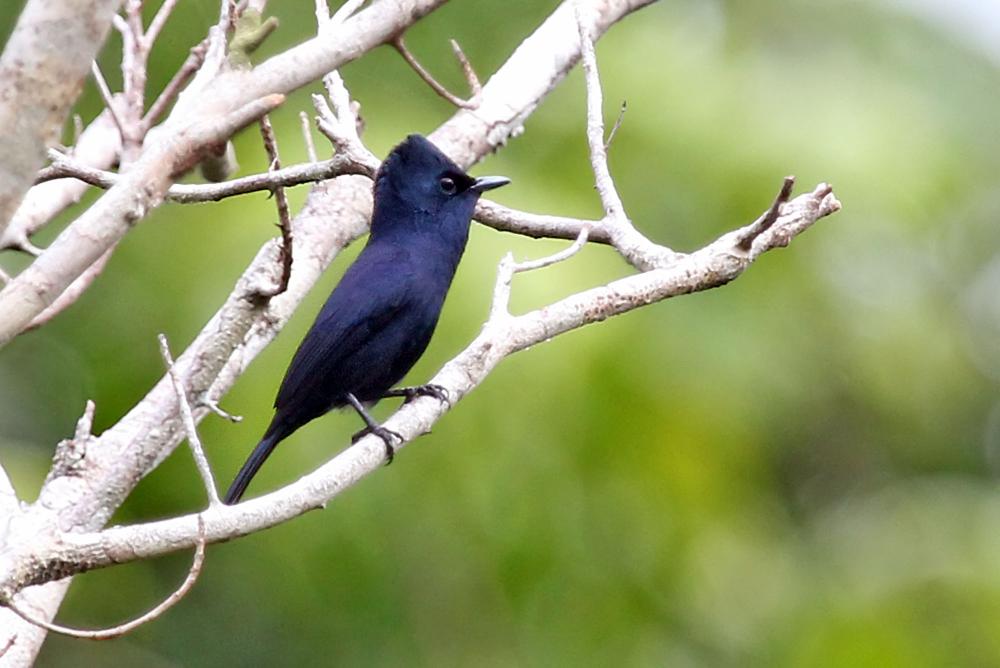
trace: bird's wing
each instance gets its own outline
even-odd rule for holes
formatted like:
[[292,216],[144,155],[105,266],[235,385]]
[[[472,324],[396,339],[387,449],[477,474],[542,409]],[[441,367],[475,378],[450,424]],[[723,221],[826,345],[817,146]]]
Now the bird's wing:
[[358,379],[351,377],[357,372],[347,360],[363,348],[407,307],[413,270],[409,254],[403,249],[392,246],[369,245],[347,271],[328,299],[300,345],[289,367],[275,400],[275,407],[281,411],[285,408],[306,407],[318,401],[326,405],[313,407],[321,413],[329,409],[331,400],[349,391]]

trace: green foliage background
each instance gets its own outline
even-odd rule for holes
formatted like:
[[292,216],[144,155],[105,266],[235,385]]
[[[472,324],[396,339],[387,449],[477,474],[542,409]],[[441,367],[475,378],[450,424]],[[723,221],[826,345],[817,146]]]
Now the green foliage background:
[[[963,36],[879,2],[665,0],[614,27],[597,47],[610,120],[623,99],[629,109],[611,151],[611,165],[631,216],[648,236],[682,250],[694,249],[764,211],[785,174],[796,173],[801,189],[828,179],[846,207],[724,289],[676,299],[558,338],[508,360],[429,435],[327,508],[279,528],[211,549],[201,583],[174,611],[123,640],[100,644],[51,637],[39,665],[680,666],[1000,666],[1000,402],[1000,320],[998,64]],[[125,240],[102,278],[73,309],[0,352],[0,450],[22,496],[34,498],[57,440],[69,436],[86,399],[96,400],[98,431],[116,422],[162,374],[155,334],[163,330],[178,351],[213,313],[259,245],[275,233],[273,203],[255,195],[212,205],[163,205]],[[472,171],[509,175],[514,184],[494,194],[503,203],[541,212],[598,215],[585,150],[583,81],[576,71],[527,122],[524,134]],[[457,90],[462,84],[445,40],[457,37],[483,75],[493,71],[557,2],[452,2],[418,25],[407,38],[419,58]],[[246,418],[239,426],[208,418],[200,429],[219,479],[227,483],[269,420],[272,395],[296,344],[357,247],[341,256],[290,324],[223,402]],[[429,132],[452,113],[386,48],[343,70],[367,120],[366,140],[381,155],[408,132]],[[563,246],[476,228],[432,347],[410,377],[424,380],[475,336],[486,315],[496,262],[509,250],[524,259]],[[113,624],[151,606],[175,586],[191,559],[187,554],[78,577],[59,617],[63,623],[93,627]],[[557,267],[515,279],[514,308],[523,311],[629,272],[610,249],[596,247]],[[183,447],[137,488],[115,521],[135,522],[196,509],[204,492]],[[255,482],[252,494],[289,482],[342,448],[358,420],[334,413],[289,438]],[[216,3],[182,2],[154,53],[150,91],[158,91],[214,18]],[[300,41],[312,32],[312,2],[274,2],[281,24],[260,58]],[[314,89],[296,94],[274,116],[285,162],[305,160],[297,118]],[[244,173],[260,171],[266,162],[255,131],[236,140]],[[118,44],[114,36],[102,56],[103,69],[116,84]],[[23,1],[0,6],[0,36],[8,34]],[[78,108],[86,121],[101,107],[90,83]],[[25,261],[7,252],[0,265],[14,271]]]

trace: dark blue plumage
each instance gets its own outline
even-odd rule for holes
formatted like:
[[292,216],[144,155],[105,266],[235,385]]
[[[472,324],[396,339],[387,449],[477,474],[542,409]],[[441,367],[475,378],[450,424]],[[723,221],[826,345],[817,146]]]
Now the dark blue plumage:
[[295,354],[275,399],[275,415],[262,439],[236,477],[225,497],[226,504],[237,503],[254,475],[278,443],[306,423],[338,407],[353,405],[371,430],[384,440],[391,459],[393,434],[375,424],[362,407],[387,396],[411,396],[418,393],[437,394],[439,389],[427,386],[407,392],[390,390],[414,365],[428,345],[467,240],[471,216],[481,193],[509,182],[502,177],[471,178],[426,139],[413,134],[391,151],[375,178],[372,229],[367,244],[331,294]]

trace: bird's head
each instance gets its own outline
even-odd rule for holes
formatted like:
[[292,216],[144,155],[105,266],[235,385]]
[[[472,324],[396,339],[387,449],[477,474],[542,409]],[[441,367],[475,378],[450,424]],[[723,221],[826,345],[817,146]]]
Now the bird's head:
[[400,227],[419,226],[423,231],[434,232],[435,226],[440,233],[467,231],[476,202],[482,192],[508,184],[509,180],[503,177],[473,177],[468,175],[428,140],[420,135],[412,134],[390,152],[376,175],[374,193],[375,204],[371,232],[376,235]]

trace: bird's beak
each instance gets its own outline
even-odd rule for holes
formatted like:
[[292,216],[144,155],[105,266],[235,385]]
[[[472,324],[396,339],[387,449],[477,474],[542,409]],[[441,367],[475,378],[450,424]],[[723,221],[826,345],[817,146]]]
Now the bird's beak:
[[486,176],[482,177],[476,178],[474,184],[469,188],[480,193],[503,186],[511,182],[509,178],[497,176]]

